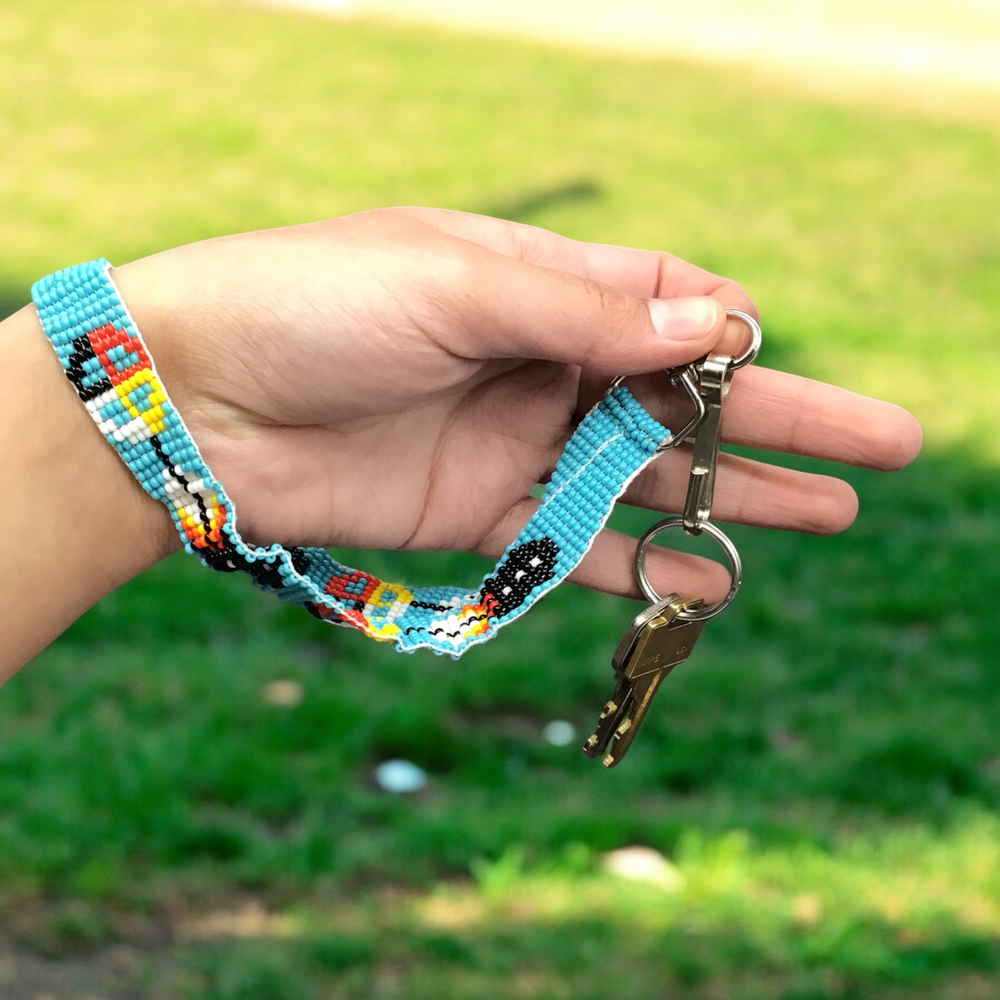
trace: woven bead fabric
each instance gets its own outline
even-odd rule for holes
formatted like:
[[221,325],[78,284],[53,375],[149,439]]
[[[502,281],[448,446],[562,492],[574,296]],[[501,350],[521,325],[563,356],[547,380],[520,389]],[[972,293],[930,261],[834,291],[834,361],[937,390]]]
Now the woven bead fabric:
[[375,639],[393,642],[401,652],[425,648],[456,657],[472,646],[489,639],[557,585],[579,564],[630,481],[650,462],[668,432],[646,412],[623,386],[612,391],[585,417],[569,441],[535,514],[480,585],[471,589],[443,586],[418,588],[387,582],[337,562],[325,549],[276,545],[250,546],[238,534],[236,508],[207,465],[160,382],[137,329],[110,276],[111,265],[103,259],[59,271],[33,285],[32,294],[42,322],[65,371],[98,428],[148,493],[168,507],[186,549],[215,571],[248,573],[260,589],[303,607],[322,621],[352,627]]

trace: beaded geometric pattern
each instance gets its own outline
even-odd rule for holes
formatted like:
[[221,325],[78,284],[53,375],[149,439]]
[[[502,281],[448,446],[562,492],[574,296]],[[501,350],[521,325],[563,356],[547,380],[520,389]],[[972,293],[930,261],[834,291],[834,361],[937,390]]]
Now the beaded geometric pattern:
[[209,469],[163,387],[133,321],[110,276],[111,265],[103,259],[59,271],[36,283],[31,291],[43,325],[69,378],[99,429],[150,495],[167,505],[186,550],[217,572],[246,571],[260,589],[303,607],[321,621],[356,628],[374,639],[393,642],[401,652],[425,648],[456,657],[472,646],[489,639],[558,584],[578,565],[629,483],[651,461],[668,432],[645,411],[624,387],[617,387],[586,416],[568,442],[536,512],[493,569],[475,590],[444,586],[413,588],[383,581],[337,562],[324,548],[247,545],[238,532],[235,506]]

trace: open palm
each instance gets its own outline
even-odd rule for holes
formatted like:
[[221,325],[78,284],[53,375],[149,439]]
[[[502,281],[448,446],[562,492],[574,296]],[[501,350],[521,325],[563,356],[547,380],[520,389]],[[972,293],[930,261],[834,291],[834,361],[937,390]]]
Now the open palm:
[[[423,209],[399,209],[195,244],[129,265],[115,273],[126,299],[148,304],[137,318],[167,386],[207,460],[238,505],[244,534],[255,541],[363,547],[472,550],[496,557],[517,534],[537,504],[529,491],[549,475],[576,423],[616,374],[647,373],[695,359],[726,338],[725,307],[756,311],[739,286],[666,254],[575,242],[538,229],[472,215]],[[898,468],[916,455],[921,435],[913,417],[896,407],[788,374],[750,368],[735,376],[723,434],[728,441],[881,468]],[[853,521],[857,499],[842,481],[724,455],[720,468],[714,516],[718,519],[825,533],[841,530]],[[616,593],[635,594],[630,565],[635,541],[605,530],[572,578]],[[659,511],[676,511],[684,500],[687,458],[677,451],[661,457],[631,486],[626,501]],[[725,590],[725,577],[712,562],[658,551],[649,567],[662,589],[697,589],[709,599]],[[662,390],[666,382],[651,376],[634,382],[653,415],[669,426],[683,411]]]

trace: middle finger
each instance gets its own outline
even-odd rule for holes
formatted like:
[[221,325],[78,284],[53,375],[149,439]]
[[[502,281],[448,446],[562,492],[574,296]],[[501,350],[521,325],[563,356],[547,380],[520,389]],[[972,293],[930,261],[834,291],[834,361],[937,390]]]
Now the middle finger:
[[[921,428],[911,413],[893,404],[863,396],[842,388],[776,370],[751,365],[735,373],[723,407],[722,437],[725,442],[884,470],[898,469],[909,463],[920,450]],[[626,385],[655,418],[667,427],[680,427],[691,414],[691,403],[671,387],[662,372],[628,379]],[[587,375],[581,385],[581,404],[588,409],[606,389],[608,381]]]

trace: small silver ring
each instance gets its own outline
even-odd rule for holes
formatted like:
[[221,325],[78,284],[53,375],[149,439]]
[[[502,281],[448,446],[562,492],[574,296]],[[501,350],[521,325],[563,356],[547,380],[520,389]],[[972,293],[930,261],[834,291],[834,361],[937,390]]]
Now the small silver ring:
[[738,370],[756,359],[762,344],[762,333],[760,325],[752,316],[738,309],[726,309],[727,316],[742,321],[747,327],[750,333],[750,343],[744,352],[733,360],[728,367],[730,371]]
[[[736,546],[724,532],[711,522],[706,521],[699,525],[700,529],[715,539],[723,550],[728,563],[731,576],[731,585],[728,593],[721,601],[710,607],[706,607],[679,612],[677,617],[685,620],[706,621],[720,614],[728,608],[738,593],[742,583],[742,563]],[[653,538],[662,532],[671,528],[684,528],[684,521],[682,517],[673,517],[654,524],[639,540],[634,561],[635,576],[643,594],[652,604],[663,600],[652,586],[645,568],[645,553]]]

